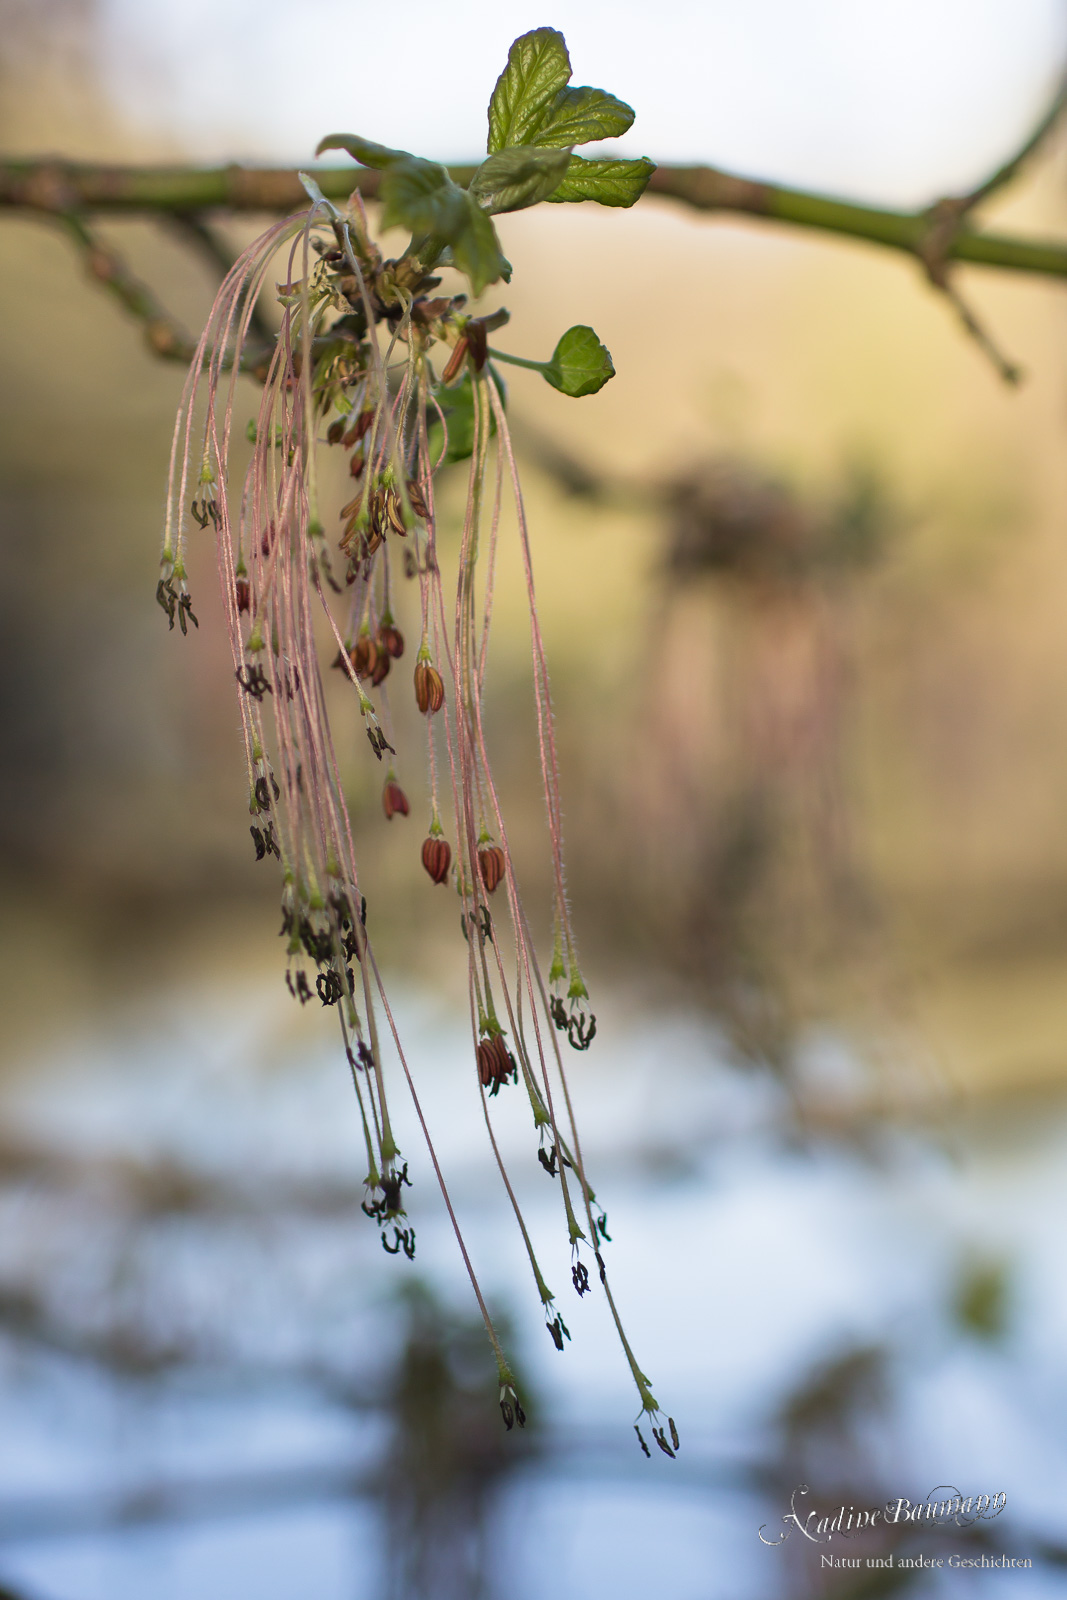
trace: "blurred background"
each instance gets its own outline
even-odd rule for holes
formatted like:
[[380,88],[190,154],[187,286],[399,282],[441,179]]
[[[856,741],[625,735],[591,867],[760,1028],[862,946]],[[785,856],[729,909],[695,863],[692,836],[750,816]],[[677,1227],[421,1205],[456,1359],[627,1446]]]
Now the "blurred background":
[[[503,218],[510,350],[543,359],[570,323],[594,323],[619,372],[601,395],[570,403],[524,372],[510,373],[509,410],[522,455],[561,743],[570,890],[600,1032],[571,1070],[590,1165],[613,1230],[613,1278],[639,1359],[683,1432],[678,1461],[644,1461],[630,1431],[633,1392],[597,1297],[578,1303],[524,1117],[501,1105],[501,1142],[575,1340],[561,1358],[544,1336],[470,1091],[463,944],[417,861],[427,797],[415,729],[399,719],[412,817],[387,824],[361,731],[338,724],[377,944],[477,1269],[516,1349],[531,1421],[524,1438],[499,1427],[490,1362],[411,1114],[399,1118],[413,1177],[417,1261],[386,1261],[362,1216],[360,1132],[334,1030],[285,995],[273,878],[250,852],[227,655],[207,540],[192,555],[198,634],[169,635],[153,602],[169,440],[182,369],[156,360],[56,227],[16,213],[0,216],[6,311],[0,319],[0,988],[0,1592],[22,1600],[327,1600],[672,1594],[675,1600],[1063,1593],[1067,1560],[1067,1291],[1061,1221],[1067,1196],[1067,289],[1038,279],[969,271],[959,284],[1026,378],[1007,388],[913,264],[858,244],[694,215],[652,199],[627,214],[564,206]],[[408,5],[395,30],[363,4],[1,0],[0,127],[6,152],[92,159],[302,162],[335,126],[456,161],[481,151],[485,102],[514,35],[548,21],[566,31],[578,82],[602,83],[638,108],[623,149],[911,207],[972,187],[1020,144],[1052,95],[1067,52],[1067,16],[1058,0],[896,0],[623,5],[561,0],[550,17],[509,4]],[[770,1549],[798,1484],[829,1511],[952,1486],[1008,1498],[996,1523],[833,1546],[835,1553],[1027,1556],[1026,1572],[826,1571],[798,1534]],[[537,787],[525,613],[516,564],[504,558],[491,666],[490,733],[534,928],[547,940],[545,834]],[[130,219],[99,229],[193,332],[214,293],[211,267],[164,223]],[[985,215],[999,230],[1062,235],[1067,218],[1064,130]],[[446,528],[463,502],[463,468],[445,491]],[[261,223],[223,222],[235,246]]]

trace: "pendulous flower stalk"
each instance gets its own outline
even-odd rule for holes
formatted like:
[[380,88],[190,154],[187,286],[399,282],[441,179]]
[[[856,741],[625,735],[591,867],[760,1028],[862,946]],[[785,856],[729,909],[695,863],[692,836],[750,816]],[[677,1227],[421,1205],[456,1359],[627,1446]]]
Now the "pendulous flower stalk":
[[[490,110],[492,187],[460,191],[433,165],[346,135],[334,140],[385,169],[386,219],[412,225],[412,242],[399,260],[384,260],[356,193],[345,209],[325,202],[308,179],[310,208],[271,227],[240,256],[219,289],[182,395],[172,451],[169,503],[157,596],[172,626],[194,622],[186,569],[187,517],[214,536],[244,744],[251,832],[257,860],[278,859],[287,987],[302,1005],[316,998],[337,1013],[368,1157],[364,1212],[379,1225],[384,1250],[413,1258],[416,1244],[402,1194],[411,1182],[392,1133],[382,1023],[398,1058],[498,1361],[505,1424],[525,1417],[464,1244],[377,967],[323,679],[323,663],[340,670],[351,687],[349,726],[363,724],[373,759],[387,762],[381,800],[387,821],[410,815],[383,686],[406,646],[396,615],[420,638],[412,679],[427,744],[430,822],[420,861],[434,885],[455,885],[467,950],[474,1087],[555,1347],[571,1337],[538,1262],[494,1133],[489,1102],[519,1086],[530,1106],[540,1166],[558,1183],[573,1286],[584,1297],[596,1268],[657,1445],[672,1454],[658,1409],[624,1334],[601,1251],[609,1236],[585,1167],[559,1040],[585,1051],[596,1030],[579,964],[564,875],[559,765],[527,524],[500,380],[489,357],[488,333],[508,320],[506,311],[471,317],[465,294],[437,295],[439,263],[462,267],[476,291],[509,271],[496,246],[490,212],[514,208],[509,182],[538,197],[563,181],[573,137],[525,154],[530,141],[500,134],[529,75],[504,83],[527,40],[561,54],[570,71],[560,35],[540,29],[515,45]],[[533,685],[553,887],[552,957],[545,979],[520,894],[483,720],[497,550],[511,525],[517,538],[529,607]],[[254,448],[239,494],[229,482],[244,353],[260,296],[279,266],[280,328],[247,436]],[[543,369],[551,384],[573,394],[593,392],[614,370],[591,329],[571,329]],[[468,459],[467,499],[454,573],[444,570],[438,547],[435,483],[439,470]],[[323,449],[342,452],[350,487],[339,509],[326,505],[317,467]]]

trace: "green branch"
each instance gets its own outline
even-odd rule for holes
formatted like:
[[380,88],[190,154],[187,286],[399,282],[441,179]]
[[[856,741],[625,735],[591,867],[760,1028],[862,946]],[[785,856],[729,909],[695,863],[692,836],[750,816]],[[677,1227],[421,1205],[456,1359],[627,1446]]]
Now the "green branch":
[[[307,198],[294,169],[107,166],[51,160],[0,161],[0,207],[49,214],[84,212],[100,215],[197,213],[216,210],[277,213],[304,207]],[[659,166],[652,175],[645,194],[676,201],[699,212],[738,215],[855,238],[905,253],[924,263],[936,207],[913,212],[860,205],[811,191],[757,181],[705,166]],[[944,260],[1054,277],[1067,277],[1067,242],[989,233],[961,224],[944,246]],[[342,200],[356,188],[366,198],[376,197],[381,174],[369,168],[315,168],[315,178],[327,199]],[[465,185],[474,173],[473,165],[448,168],[455,181]],[[1014,176],[1020,160],[1015,157],[1002,171]],[[991,190],[985,184],[978,192],[983,199]]]

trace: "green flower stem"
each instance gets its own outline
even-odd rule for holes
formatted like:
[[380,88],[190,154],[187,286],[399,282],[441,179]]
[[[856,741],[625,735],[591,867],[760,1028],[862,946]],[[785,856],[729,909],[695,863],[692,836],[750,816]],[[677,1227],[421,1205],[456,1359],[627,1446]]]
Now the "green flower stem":
[[488,354],[492,359],[520,367],[544,373],[547,367],[551,366],[551,362],[541,362],[508,354],[489,346]]

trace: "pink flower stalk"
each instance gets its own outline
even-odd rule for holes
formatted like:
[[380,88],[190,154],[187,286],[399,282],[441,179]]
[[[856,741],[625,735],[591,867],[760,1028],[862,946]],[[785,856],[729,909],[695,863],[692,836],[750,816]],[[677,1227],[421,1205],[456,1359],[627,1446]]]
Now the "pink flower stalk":
[[[413,689],[427,740],[431,818],[421,862],[435,884],[455,883],[467,940],[473,1073],[494,1154],[517,1221],[554,1344],[570,1337],[539,1265],[495,1138],[489,1101],[519,1084],[531,1107],[540,1164],[559,1185],[574,1288],[585,1295],[591,1254],[646,1413],[659,1411],[625,1337],[602,1257],[607,1223],[587,1177],[559,1038],[584,1051],[596,1030],[578,960],[564,877],[559,770],[526,519],[499,381],[491,365],[487,334],[508,316],[470,317],[463,295],[434,297],[432,268],[446,246],[415,239],[399,261],[383,262],[357,196],[341,211],[322,199],[310,182],[311,208],[272,226],[241,255],[220,286],[185,386],[175,430],[158,597],[172,624],[193,621],[185,566],[186,514],[214,532],[244,742],[252,839],[258,859],[278,858],[289,991],[336,1008],[360,1112],[368,1163],[364,1211],[378,1222],[388,1252],[415,1254],[401,1190],[409,1182],[391,1127],[378,1017],[392,1036],[452,1221],[456,1222],[368,938],[354,842],[324,692],[319,637],[329,635],[327,662],[345,672],[374,757],[395,756],[382,685],[406,647],[394,615],[396,559],[419,588]],[[541,771],[552,860],[554,927],[546,982],[521,900],[487,743],[482,711],[497,559],[507,500],[513,508],[528,598]],[[279,262],[281,325],[273,353],[258,362],[263,394],[249,435],[254,447],[239,497],[230,509],[229,465],[242,368],[251,365],[250,330],[258,297]],[[467,501],[456,573],[446,586],[436,540],[435,477],[465,430],[471,446]],[[332,538],[319,497],[318,448],[342,448],[353,487]],[[457,1226],[457,1238],[497,1356],[505,1422],[523,1419],[513,1383]],[[386,819],[407,817],[410,805],[390,762],[382,792]],[[442,743],[449,804],[440,793]]]

